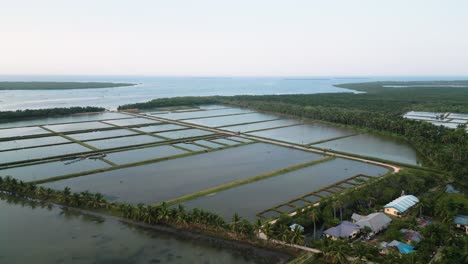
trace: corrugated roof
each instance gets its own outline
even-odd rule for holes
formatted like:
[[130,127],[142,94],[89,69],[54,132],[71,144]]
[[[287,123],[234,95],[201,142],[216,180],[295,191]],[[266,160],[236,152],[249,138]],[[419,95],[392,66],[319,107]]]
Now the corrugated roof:
[[456,215],[454,219],[454,223],[456,224],[465,225],[463,226],[468,226],[468,215]]
[[416,197],[412,195],[405,195],[396,199],[384,206],[384,208],[394,208],[401,212],[405,212],[405,211],[419,202],[419,199]]
[[326,234],[335,237],[346,238],[350,235],[357,230],[361,229],[360,228],[359,226],[348,221],[343,221],[342,223],[334,227],[328,229],[323,232]]
[[366,216],[362,216],[357,214],[352,214],[352,219],[356,221],[355,224],[359,225],[362,229],[366,226],[368,226],[372,231],[376,233],[386,228],[391,221],[391,218],[390,218],[383,213],[373,213]]

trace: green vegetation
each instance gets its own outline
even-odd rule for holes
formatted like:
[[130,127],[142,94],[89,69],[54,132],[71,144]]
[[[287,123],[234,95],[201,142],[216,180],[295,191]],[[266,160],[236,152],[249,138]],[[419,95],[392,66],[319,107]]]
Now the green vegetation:
[[5,121],[9,122],[13,120],[26,119],[34,118],[47,117],[61,116],[73,114],[97,112],[102,112],[106,109],[99,107],[87,107],[80,107],[60,108],[38,109],[31,109],[11,111],[6,111],[0,112],[0,122]]
[[123,105],[118,107],[118,110],[133,109],[147,109],[174,106],[191,106],[205,104],[212,104],[217,103],[216,99],[212,97],[178,97],[174,98],[163,98],[152,100],[148,102]]
[[122,83],[100,82],[0,82],[0,90],[57,90],[80,89],[84,89],[107,88],[119,87],[128,86],[132,86],[136,84],[128,83]]

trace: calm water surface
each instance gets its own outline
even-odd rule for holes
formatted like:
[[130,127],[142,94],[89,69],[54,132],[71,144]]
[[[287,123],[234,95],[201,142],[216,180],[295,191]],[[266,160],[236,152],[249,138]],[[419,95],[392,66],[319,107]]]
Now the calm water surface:
[[87,190],[94,193],[101,192],[109,199],[134,203],[143,203],[150,204],[176,198],[187,194],[213,187],[233,181],[243,179],[283,168],[318,159],[324,156],[318,154],[261,143],[248,145],[171,160],[141,166],[122,169],[58,181],[44,184],[48,187],[61,190],[68,186],[74,191],[79,192]]
[[182,238],[157,231],[122,223],[113,218],[106,218],[83,214],[73,210],[62,209],[56,206],[48,208],[33,202],[18,200],[1,195],[0,203],[0,263],[34,263],[41,264],[78,263],[188,263],[274,263],[279,260],[271,253],[260,256],[249,255],[238,249],[231,249],[218,245],[188,238]]

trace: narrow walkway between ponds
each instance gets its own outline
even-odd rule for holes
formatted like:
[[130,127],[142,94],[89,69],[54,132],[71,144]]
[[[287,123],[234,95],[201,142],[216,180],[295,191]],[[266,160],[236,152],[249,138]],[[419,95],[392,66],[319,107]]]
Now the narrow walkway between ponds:
[[336,153],[332,151],[327,151],[315,149],[309,147],[292,144],[284,142],[280,142],[272,139],[267,139],[254,136],[251,135],[239,134],[238,133],[210,127],[189,123],[183,121],[170,119],[143,114],[127,112],[122,112],[126,114],[164,122],[176,124],[189,127],[194,128],[205,130],[220,134],[225,134],[230,136],[239,137],[252,140],[259,142],[267,143],[281,146],[295,149],[317,153],[321,154],[353,160],[381,166],[386,167],[392,169],[394,173],[398,173],[401,169],[400,167],[390,164],[356,157],[342,154]]

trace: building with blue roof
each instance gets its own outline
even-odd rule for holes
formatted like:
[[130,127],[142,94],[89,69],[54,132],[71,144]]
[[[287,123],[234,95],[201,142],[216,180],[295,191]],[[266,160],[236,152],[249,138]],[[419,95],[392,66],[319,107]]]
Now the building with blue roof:
[[468,235],[468,215],[456,215],[454,219],[454,224],[455,224],[457,228],[464,229],[464,230]]
[[384,206],[385,210],[383,211],[387,214],[399,217],[403,214],[410,208],[412,207],[419,202],[418,198],[412,195],[403,195],[389,203]]
[[382,254],[387,254],[389,250],[399,250],[397,251],[401,254],[407,254],[415,252],[414,247],[405,243],[395,240],[393,240],[393,241],[389,243],[385,242],[381,242],[379,247]]

